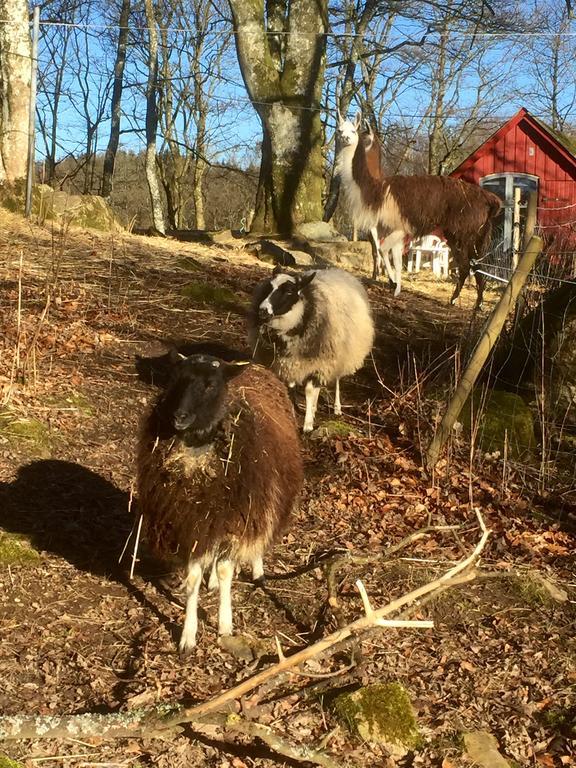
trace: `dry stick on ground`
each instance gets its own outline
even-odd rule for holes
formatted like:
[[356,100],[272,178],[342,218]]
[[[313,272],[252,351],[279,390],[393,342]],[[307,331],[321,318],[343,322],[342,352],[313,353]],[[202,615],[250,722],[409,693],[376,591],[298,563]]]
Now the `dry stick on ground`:
[[232,703],[269,681],[278,678],[309,660],[342,646],[343,642],[358,634],[387,624],[385,617],[431,593],[473,578],[474,574],[465,574],[475,564],[484,548],[489,535],[480,511],[476,511],[482,535],[472,553],[439,578],[422,586],[376,610],[372,610],[366,605],[366,615],[329,635],[316,643],[284,659],[213,698],[196,706],[185,708],[156,709],[104,715],[97,714],[57,717],[26,717],[22,716],[0,717],[0,740],[34,738],[83,738],[96,735],[102,738],[149,736],[189,723],[201,724],[209,713],[226,711]]
[[322,566],[325,570],[328,594],[328,603],[333,610],[340,627],[345,626],[345,621],[340,609],[337,593],[336,577],[339,570],[346,565],[350,564],[357,565],[365,565],[378,561],[382,562],[389,559],[391,555],[398,552],[427,535],[436,532],[452,531],[461,528],[461,526],[427,526],[407,536],[397,543],[389,547],[383,552],[374,553],[369,555],[356,555],[352,553],[348,553],[341,555],[336,555],[314,566],[315,567]]
[[426,452],[425,461],[427,467],[430,471],[437,463],[441,449],[444,445],[457,418],[475,383],[490,352],[497,340],[509,312],[514,306],[517,298],[542,248],[542,239],[533,235],[513,275],[487,323],[486,328],[476,347],[468,365],[457,387],[438,428]]

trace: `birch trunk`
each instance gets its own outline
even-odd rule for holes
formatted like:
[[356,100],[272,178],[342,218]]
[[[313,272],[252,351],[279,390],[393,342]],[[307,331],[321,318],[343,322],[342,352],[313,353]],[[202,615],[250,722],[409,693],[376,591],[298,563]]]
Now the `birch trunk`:
[[123,87],[123,77],[126,59],[126,53],[128,37],[128,23],[130,14],[131,0],[123,0],[119,20],[119,33],[114,75],[114,80],[111,104],[111,120],[110,135],[104,159],[101,192],[102,197],[109,197],[112,192],[115,161],[119,144],[121,115],[121,103]]
[[13,182],[26,177],[29,131],[28,127],[30,102],[31,64],[31,46],[28,3],[24,0],[0,0],[0,18],[4,23],[0,24],[0,184]]
[[153,4],[152,0],[145,0],[146,17],[149,36],[149,69],[146,96],[146,148],[145,163],[146,177],[150,195],[153,225],[156,231],[161,234],[165,234],[165,228],[162,204],[156,166],[156,144],[158,121],[157,99],[158,83],[158,39]]
[[[323,140],[320,110],[325,61],[325,34],[327,22],[327,0],[270,0],[265,4],[260,0],[229,0],[233,17],[238,58],[246,88],[262,124],[262,155],[254,218],[252,226],[253,231],[288,234],[301,222],[322,219],[323,162],[321,150]],[[272,35],[270,31],[278,31],[278,36]]]

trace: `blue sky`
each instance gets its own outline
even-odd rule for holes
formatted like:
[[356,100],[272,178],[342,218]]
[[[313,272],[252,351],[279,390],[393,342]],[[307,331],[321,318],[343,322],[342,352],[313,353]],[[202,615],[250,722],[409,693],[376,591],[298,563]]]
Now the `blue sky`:
[[[86,126],[83,108],[85,93],[92,115],[97,114],[103,90],[108,84],[114,58],[114,31],[103,29],[106,19],[97,13],[85,19],[74,18],[74,22],[88,23],[88,29],[42,26],[40,50],[40,66],[39,109],[48,128],[51,122],[49,105],[54,103],[53,94],[57,65],[64,61],[62,95],[59,109],[58,156],[82,153]],[[550,38],[540,27],[528,38],[474,36],[453,32],[450,37],[450,47],[472,60],[467,75],[449,89],[449,96],[453,102],[451,120],[456,123],[469,115],[480,80],[477,68],[494,74],[486,93],[494,102],[485,112],[490,119],[504,121],[522,105],[543,117],[531,99],[520,93],[534,85],[527,71],[533,55],[524,43],[535,38],[545,45]],[[237,64],[234,46],[230,45],[213,90],[209,154],[212,160],[258,161],[257,150],[260,135],[259,123],[247,96]],[[427,128],[422,119],[430,102],[430,90],[434,77],[424,60],[407,76],[404,71],[421,52],[418,47],[385,58],[378,84],[382,85],[387,76],[396,73],[395,85],[399,87],[382,115],[383,121],[402,123],[409,131],[425,133]],[[125,80],[123,135],[120,143],[124,149],[138,151],[144,148],[144,108],[143,89],[146,79],[146,68],[140,54],[132,47],[129,54]],[[417,20],[399,20],[388,42],[393,43],[406,38],[418,39],[422,31]],[[103,151],[108,139],[109,123],[105,118],[98,128],[96,140],[98,150]],[[174,61],[173,76],[186,83],[187,72],[180,62]],[[526,52],[511,67],[511,54],[514,42],[521,43],[516,50]],[[567,46],[573,46],[575,29],[572,23],[564,39]],[[184,33],[175,29],[169,33],[169,40],[177,45]],[[38,159],[44,155],[45,143],[39,134],[37,143]],[[573,77],[565,99],[573,99],[576,77]],[[58,36],[59,45],[55,53],[50,51],[49,45]],[[62,38],[67,32],[68,41],[64,51]],[[380,29],[376,27],[373,31],[375,43]],[[328,80],[335,71],[328,69]],[[554,0],[561,7],[564,0]],[[216,30],[215,39],[223,32]],[[134,29],[133,34],[144,34]],[[104,114],[109,110],[105,103]]]

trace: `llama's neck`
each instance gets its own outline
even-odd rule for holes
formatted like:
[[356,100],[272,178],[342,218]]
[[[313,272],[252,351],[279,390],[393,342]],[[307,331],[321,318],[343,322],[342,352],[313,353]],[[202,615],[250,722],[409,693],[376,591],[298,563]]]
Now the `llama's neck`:
[[370,175],[377,180],[381,180],[383,177],[381,162],[381,148],[376,138],[372,137],[370,145],[366,147],[365,154],[367,169]]
[[354,146],[349,145],[344,147],[339,151],[336,170],[341,180],[345,185],[353,180],[352,173],[353,160],[356,149]]
[[342,188],[346,196],[351,215],[354,222],[360,229],[369,230],[377,226],[378,220],[378,211],[382,202],[382,181],[376,179],[370,174],[366,160],[366,150],[360,141],[355,147],[347,146],[341,151],[340,164],[340,175]]

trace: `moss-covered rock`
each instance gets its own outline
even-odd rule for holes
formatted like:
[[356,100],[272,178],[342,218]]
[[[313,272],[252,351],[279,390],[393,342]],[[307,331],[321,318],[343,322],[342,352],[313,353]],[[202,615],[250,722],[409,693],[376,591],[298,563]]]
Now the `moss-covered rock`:
[[4,754],[0,752],[0,768],[25,768],[23,764],[17,761],[13,760]]
[[182,294],[196,303],[201,304],[207,304],[216,307],[226,309],[231,309],[238,308],[242,303],[232,291],[226,287],[203,282],[190,282],[182,290]]
[[0,567],[11,565],[34,565],[41,561],[41,557],[37,550],[33,548],[28,538],[22,535],[9,533],[0,531]]
[[[41,222],[48,221],[62,221],[73,224],[78,227],[95,229],[103,231],[113,231],[121,228],[106,200],[96,195],[75,195],[59,190],[54,190],[46,184],[38,184],[33,188],[32,203],[32,212]],[[25,203],[25,185],[19,183],[2,195],[2,205],[9,210],[18,213],[24,213]]]
[[313,430],[310,436],[313,439],[320,439],[326,437],[348,437],[351,435],[356,435],[359,433],[356,429],[346,422],[334,419],[323,422],[320,426]]
[[40,458],[48,458],[52,455],[53,440],[47,425],[37,419],[21,417],[5,409],[0,411],[0,438],[4,438],[10,445],[25,445],[28,453]]
[[349,693],[343,693],[336,697],[333,704],[336,715],[351,731],[367,741],[381,743],[393,754],[402,755],[418,747],[421,741],[416,719],[409,696],[403,686],[398,683],[390,683],[369,685]]
[[503,457],[507,441],[508,458],[515,460],[529,457],[536,445],[534,430],[534,422],[532,413],[522,398],[513,393],[497,390],[490,390],[485,397],[478,392],[474,393],[471,399],[467,401],[462,411],[460,419],[469,435],[474,430],[477,435],[477,445],[483,452],[492,454],[498,452]]

